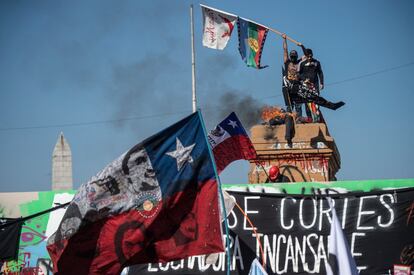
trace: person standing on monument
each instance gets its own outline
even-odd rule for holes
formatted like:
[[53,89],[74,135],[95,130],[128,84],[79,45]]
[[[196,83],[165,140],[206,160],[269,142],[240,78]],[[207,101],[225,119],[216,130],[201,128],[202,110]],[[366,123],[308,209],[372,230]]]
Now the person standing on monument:
[[304,81],[305,83],[308,82],[312,83],[313,85],[316,89],[318,96],[320,93],[320,89],[321,91],[324,87],[324,76],[320,62],[316,59],[313,58],[313,53],[311,49],[306,49],[304,50],[305,58],[300,64],[298,73],[299,73],[300,80]]
[[[296,50],[291,50],[288,55],[288,50],[286,38],[286,34],[281,35],[283,39],[284,59],[284,77],[291,83],[290,88],[285,85],[283,88],[283,93],[285,101],[287,108],[290,113],[292,106],[292,104],[299,117],[302,115],[302,103],[297,96],[297,87],[299,83],[299,65],[301,60],[298,58],[298,54]],[[302,48],[303,53],[305,53],[306,48],[300,43],[296,44]]]
[[[314,96],[319,96],[321,91],[324,87],[324,76],[320,62],[316,59],[313,58],[313,50],[309,49],[304,50],[305,56],[304,60],[300,63],[298,72],[299,70],[300,79],[304,84],[305,86],[314,91]],[[305,107],[306,113],[308,118],[311,118],[315,119],[312,113],[315,115],[312,111],[312,107],[310,107],[308,103],[305,103]],[[317,106],[314,107],[317,108]]]

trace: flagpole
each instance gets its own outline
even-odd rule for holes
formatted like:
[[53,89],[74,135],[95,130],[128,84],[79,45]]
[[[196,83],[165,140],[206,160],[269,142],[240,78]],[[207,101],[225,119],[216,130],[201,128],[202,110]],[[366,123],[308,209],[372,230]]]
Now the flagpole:
[[[277,30],[264,25],[256,22],[252,20],[244,18],[242,18],[242,19],[246,20],[263,27],[274,33],[279,34],[277,35],[283,36],[281,35],[285,34]],[[288,36],[286,36],[286,39],[294,43],[299,46],[301,43],[293,39]]]
[[196,89],[195,69],[195,55],[194,36],[194,31],[193,12],[193,6],[191,3],[190,7],[190,11],[191,31],[191,40],[192,60],[192,109],[193,113],[197,111]]
[[8,223],[1,225],[0,226],[0,230],[16,223],[20,222],[24,222],[26,221],[37,217],[48,213],[59,209],[67,207],[70,203],[71,202],[66,202],[68,203],[60,204],[52,208],[36,213],[29,216],[18,218]]
[[224,219],[225,230],[226,236],[226,247],[225,251],[227,255],[227,270],[225,274],[230,275],[231,267],[230,243],[230,239],[228,222],[227,215],[222,187],[221,180],[218,174],[218,173],[214,156],[209,142],[207,138],[207,133],[203,118],[200,110],[198,110],[198,115],[201,122],[206,143],[207,143],[208,150],[211,160],[213,160],[213,168],[215,175],[215,177],[218,183],[218,189],[221,201]]
[[[265,28],[267,28],[271,31],[281,36],[284,34],[279,31],[278,30],[267,27]],[[286,39],[287,39],[299,46],[301,43],[287,36],[286,35]]]

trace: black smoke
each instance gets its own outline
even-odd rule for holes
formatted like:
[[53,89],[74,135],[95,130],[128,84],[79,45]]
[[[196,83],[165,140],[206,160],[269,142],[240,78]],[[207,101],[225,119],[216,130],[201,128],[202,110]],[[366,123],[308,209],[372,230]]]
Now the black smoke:
[[220,101],[225,103],[220,109],[220,116],[224,118],[226,116],[231,112],[234,111],[237,115],[243,124],[246,129],[248,129],[254,125],[260,123],[261,118],[261,111],[263,104],[256,99],[249,95],[237,94],[237,91],[231,91],[223,94],[221,97]]

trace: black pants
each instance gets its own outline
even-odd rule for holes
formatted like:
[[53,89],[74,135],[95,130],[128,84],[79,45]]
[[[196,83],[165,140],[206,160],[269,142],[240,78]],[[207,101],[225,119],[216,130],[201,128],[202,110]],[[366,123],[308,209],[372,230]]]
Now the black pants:
[[292,139],[294,138],[295,134],[295,128],[293,116],[286,114],[285,119],[285,125],[286,129],[285,132],[285,139],[287,140],[289,147],[292,147]]
[[298,97],[297,93],[298,89],[298,85],[294,85],[296,86],[291,86],[290,88],[286,86],[283,86],[282,91],[284,99],[285,105],[287,107],[287,111],[292,113],[293,109],[297,114],[298,116],[302,116],[302,108],[303,100]]

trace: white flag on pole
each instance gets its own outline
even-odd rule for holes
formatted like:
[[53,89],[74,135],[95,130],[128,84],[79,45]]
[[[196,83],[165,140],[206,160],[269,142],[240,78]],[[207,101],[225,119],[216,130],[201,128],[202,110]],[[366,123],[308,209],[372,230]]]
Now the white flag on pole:
[[331,225],[330,234],[328,238],[328,254],[329,252],[328,261],[329,264],[326,267],[326,275],[358,275],[358,270],[357,270],[355,261],[351,254],[348,244],[343,232],[334,207],[330,197],[328,199],[329,204],[332,210],[332,221]]
[[202,9],[203,17],[203,46],[210,48],[222,50],[226,47],[227,43],[229,40],[235,25],[238,16],[232,14],[221,11],[204,5],[200,5]]

